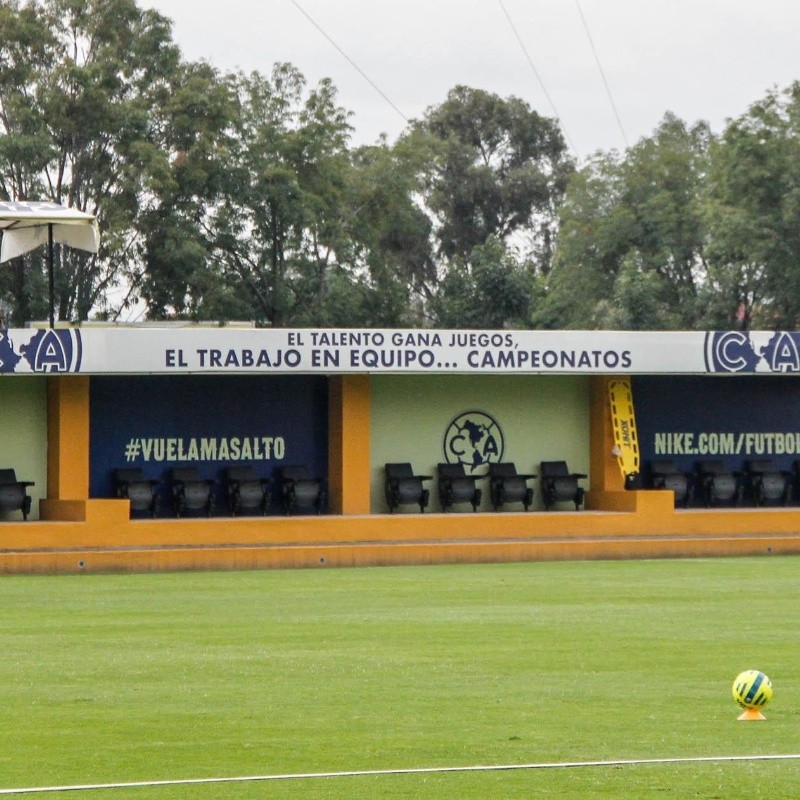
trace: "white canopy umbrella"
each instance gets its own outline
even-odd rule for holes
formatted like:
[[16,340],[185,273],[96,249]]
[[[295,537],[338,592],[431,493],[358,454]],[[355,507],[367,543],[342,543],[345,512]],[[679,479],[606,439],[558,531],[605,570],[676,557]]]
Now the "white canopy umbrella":
[[48,243],[49,315],[50,327],[54,327],[54,302],[53,243],[58,243],[94,253],[99,249],[99,229],[94,215],[50,202],[0,202],[0,230],[2,234],[0,245],[0,263],[28,252],[43,244]]

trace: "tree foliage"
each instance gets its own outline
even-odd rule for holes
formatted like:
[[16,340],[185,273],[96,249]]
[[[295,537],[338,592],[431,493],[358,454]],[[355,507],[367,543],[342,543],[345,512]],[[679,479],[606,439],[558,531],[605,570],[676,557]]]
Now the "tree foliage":
[[[729,321],[729,310],[741,302],[745,324],[767,328],[795,329],[800,321],[800,83],[796,82],[783,92],[771,91],[739,118],[732,121],[711,150],[705,211],[709,233],[709,316],[720,324]],[[724,298],[724,307],[719,307],[718,298]]]
[[436,144],[426,171],[425,203],[438,223],[436,232],[439,252],[446,257],[469,257],[474,247],[484,245],[492,236],[502,242],[521,230],[537,235],[549,229],[573,165],[560,130],[554,120],[542,116],[517,97],[503,98],[489,92],[457,85],[443,103],[428,110],[423,120],[414,127],[413,134],[429,136]]
[[[164,155],[153,122],[153,109],[170,89],[180,55],[171,40],[169,20],[153,11],[141,11],[132,0],[46,0],[21,5],[14,0],[0,6],[0,194],[7,200],[49,200],[96,214],[103,230],[102,252],[93,258],[61,247],[56,270],[56,298],[60,319],[85,319],[93,306],[102,305],[107,294],[122,278],[126,261],[134,255],[131,250],[137,216],[146,199],[148,178],[163,168]],[[43,316],[45,307],[41,286],[41,259],[33,256],[18,273],[23,277],[14,288],[18,307]]]
[[517,97],[503,98],[485,91],[457,85],[442,104],[429,108],[422,120],[412,126],[405,140],[406,146],[427,153],[421,172],[421,202],[430,215],[439,280],[436,290],[431,292],[430,315],[434,325],[452,327],[486,327],[527,324],[537,273],[549,272],[557,209],[574,166],[561,132],[554,120],[542,116]]
[[697,295],[703,280],[705,236],[701,211],[702,186],[710,135],[706,124],[690,127],[672,115],[667,115],[651,137],[643,139],[623,155],[614,152],[598,155],[572,178],[560,214],[560,225],[555,265],[547,285],[546,299],[534,315],[535,323],[551,328],[626,328],[695,327],[698,320]]
[[158,132],[163,160],[150,179],[150,191],[137,219],[137,242],[142,258],[131,262],[127,273],[129,293],[125,300],[131,304],[142,298],[151,318],[162,319],[178,314],[196,318],[235,315],[240,300],[221,279],[213,259],[213,236],[210,229],[212,209],[228,178],[228,164],[233,143],[232,128],[238,114],[238,104],[234,86],[207,64],[181,63],[177,69],[172,90],[164,95],[153,115],[153,125]]
[[485,244],[474,247],[468,259],[456,259],[442,282],[433,305],[433,309],[438,325],[445,328],[486,329],[525,328],[529,317],[535,284],[531,265],[520,261],[516,254],[510,252],[497,237],[490,237]]
[[[172,38],[170,20],[129,0],[8,0],[0,6],[0,199],[50,200],[97,214],[103,236],[100,254],[57,248],[56,287],[58,318],[72,321],[132,314],[158,319],[246,319],[273,326],[648,328],[796,327],[800,321],[800,84],[771,92],[714,136],[706,123],[689,124],[668,113],[654,132],[623,152],[598,153],[576,169],[557,124],[519,99],[458,85],[394,141],[353,148],[350,116],[329,79],[310,87],[291,64],[276,64],[269,74],[221,73],[209,64],[184,61]],[[32,252],[0,271],[0,299],[17,324],[45,316],[47,306],[43,252]]]
[[382,327],[427,325],[426,309],[434,296],[438,285],[437,269],[432,244],[432,222],[417,200],[421,189],[420,171],[427,155],[425,150],[415,149],[402,142],[392,147],[382,140],[375,145],[358,148],[353,154],[349,185],[349,211],[347,225],[353,244],[347,279],[342,286],[348,298],[358,298],[358,306],[351,309],[343,296],[332,308],[342,322],[358,319]]

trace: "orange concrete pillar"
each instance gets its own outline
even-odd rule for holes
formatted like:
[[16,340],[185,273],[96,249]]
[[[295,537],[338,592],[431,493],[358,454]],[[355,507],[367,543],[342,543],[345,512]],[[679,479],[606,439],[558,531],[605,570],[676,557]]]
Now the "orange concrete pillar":
[[329,387],[329,487],[331,512],[345,515],[370,514],[370,442],[371,402],[370,379],[368,375],[344,375],[331,377]]
[[48,446],[47,499],[40,500],[40,519],[45,520],[59,520],[86,521],[89,502],[89,377],[66,375],[49,377],[47,395]]
[[48,378],[48,471],[47,492],[49,500],[78,499],[88,499],[89,493],[89,378],[85,376],[61,376]]

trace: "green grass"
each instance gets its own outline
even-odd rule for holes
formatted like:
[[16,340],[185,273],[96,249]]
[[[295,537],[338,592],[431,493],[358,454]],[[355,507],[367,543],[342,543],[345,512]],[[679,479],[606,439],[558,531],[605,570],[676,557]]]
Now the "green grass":
[[[800,753],[800,671],[797,630],[800,608],[800,559],[766,557],[759,559],[561,563],[118,576],[8,577],[0,580],[0,788],[287,773],[618,759]],[[794,796],[800,781],[800,761],[654,765],[503,772],[380,776],[91,791],[91,800],[206,798],[575,798],[781,798]],[[764,723],[739,723],[730,691],[734,676],[746,668],[760,668],[772,678],[776,693]]]

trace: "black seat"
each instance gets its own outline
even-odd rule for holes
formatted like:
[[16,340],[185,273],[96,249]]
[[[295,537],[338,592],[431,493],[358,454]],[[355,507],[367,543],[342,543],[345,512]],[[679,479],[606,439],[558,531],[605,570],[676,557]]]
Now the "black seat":
[[216,483],[213,479],[203,478],[195,467],[171,468],[169,475],[170,485],[176,517],[181,517],[187,512],[201,512],[208,516],[212,514],[214,502],[214,487]]
[[21,511],[23,520],[27,520],[31,507],[32,500],[27,491],[27,487],[34,486],[34,482],[17,480],[15,470],[10,468],[0,469],[0,511]]
[[394,512],[400,505],[409,504],[418,504],[422,514],[429,503],[429,490],[423,486],[423,482],[431,480],[433,476],[415,475],[410,463],[385,463],[385,489],[386,499],[390,512]]
[[745,472],[750,495],[755,506],[761,506],[771,504],[779,504],[785,506],[791,502],[792,492],[792,475],[790,471],[778,469],[770,459],[754,459],[745,462]]
[[475,512],[480,504],[483,492],[476,485],[476,481],[484,476],[467,476],[462,463],[454,464],[440,463],[437,468],[438,480],[438,493],[441,507],[446,513],[454,504],[470,503]]
[[792,495],[794,499],[800,498],[800,459],[795,459],[792,463],[791,471],[792,475]]
[[313,476],[306,465],[287,465],[278,469],[280,498],[283,509],[287,515],[292,514],[297,508],[310,507],[314,508],[317,514],[320,514],[325,503],[327,493],[324,479]]
[[686,507],[692,503],[694,492],[694,485],[691,474],[679,469],[673,460],[652,460],[650,464],[650,486],[654,489],[674,491],[675,505]]
[[157,514],[159,499],[157,488],[160,484],[159,480],[145,478],[142,468],[118,468],[113,471],[112,478],[116,497],[128,499],[130,503],[130,511],[132,516],[139,512],[145,512],[154,518]]
[[698,484],[704,504],[709,507],[719,504],[739,505],[743,489],[740,479],[740,472],[729,470],[721,459],[700,460],[696,464]]
[[248,512],[263,515],[267,514],[271,500],[271,494],[272,479],[260,477],[253,466],[238,466],[226,468],[223,473],[227,494],[228,507],[231,515],[236,516]]
[[543,502],[546,510],[551,510],[557,502],[574,502],[576,510],[580,509],[584,499],[585,489],[579,485],[579,481],[588,477],[585,473],[570,473],[566,461],[547,461],[540,464],[540,479]]
[[514,463],[504,462],[489,465],[490,497],[495,511],[499,511],[502,506],[507,503],[521,502],[527,512],[533,501],[534,490],[527,485],[527,481],[535,479],[538,475],[532,474],[518,474]]

